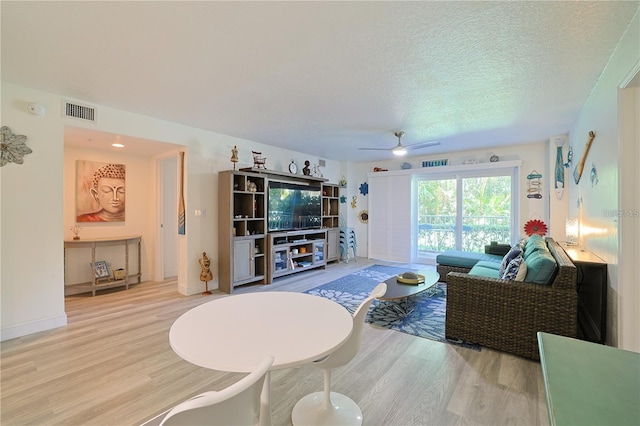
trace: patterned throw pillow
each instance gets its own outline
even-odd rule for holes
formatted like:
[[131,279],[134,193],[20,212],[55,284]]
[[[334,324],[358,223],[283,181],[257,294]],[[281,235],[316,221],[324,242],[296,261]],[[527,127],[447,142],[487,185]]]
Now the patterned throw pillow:
[[521,263],[514,281],[521,281],[519,282],[525,281],[526,276],[528,268],[526,262],[522,256],[523,260]]
[[507,268],[507,267],[511,261],[522,254],[522,250],[519,244],[515,244],[510,250],[504,257],[500,265],[499,272],[499,276],[503,277],[502,276]]
[[[526,265],[522,256],[520,255],[509,262],[509,263],[503,274],[501,276],[502,279],[517,280],[518,276],[520,275],[520,281],[523,281],[526,274]],[[519,271],[522,267],[524,270],[524,275],[523,275],[519,274]]]

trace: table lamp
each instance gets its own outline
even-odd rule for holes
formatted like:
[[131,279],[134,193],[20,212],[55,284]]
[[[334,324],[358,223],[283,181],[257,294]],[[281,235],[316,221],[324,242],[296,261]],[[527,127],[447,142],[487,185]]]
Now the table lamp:
[[579,223],[578,218],[573,217],[566,219],[566,226],[565,231],[568,245],[577,245],[578,240],[579,236]]

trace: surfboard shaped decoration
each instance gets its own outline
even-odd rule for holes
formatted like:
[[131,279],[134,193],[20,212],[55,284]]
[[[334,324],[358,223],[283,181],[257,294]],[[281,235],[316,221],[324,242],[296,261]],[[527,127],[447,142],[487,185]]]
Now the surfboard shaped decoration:
[[555,184],[554,182],[556,196],[558,200],[562,200],[565,184],[565,173],[563,159],[563,154],[562,150],[564,143],[565,138],[560,137],[556,137],[555,141],[557,149],[556,150],[555,179]]

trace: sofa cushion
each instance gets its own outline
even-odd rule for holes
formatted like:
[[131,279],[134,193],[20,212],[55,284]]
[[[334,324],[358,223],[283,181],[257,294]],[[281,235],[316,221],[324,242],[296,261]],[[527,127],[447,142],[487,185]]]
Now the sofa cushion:
[[514,245],[509,251],[503,258],[500,264],[499,269],[499,276],[503,276],[507,267],[512,260],[516,258],[522,254],[522,248],[518,245]]
[[541,239],[537,238],[527,243],[524,250],[523,255],[525,260],[534,252],[539,250],[548,252],[548,248],[545,241]]
[[533,234],[526,239],[525,244],[525,250],[529,245],[534,244],[538,242],[545,242],[543,237],[541,235],[537,234]]
[[540,284],[550,284],[552,278],[553,278],[557,265],[555,260],[549,251],[537,250],[529,255],[525,260],[527,267],[527,273],[524,281]]
[[495,269],[493,270],[499,271],[500,265],[498,262],[482,260],[480,260],[473,266],[479,266],[490,269]]
[[480,264],[475,264],[471,269],[468,274],[478,276],[489,278],[500,278],[498,269],[491,267],[484,266]]
[[520,255],[510,261],[504,272],[500,277],[503,279],[506,279],[516,281],[523,281],[526,276],[527,266],[525,262],[523,257]]
[[454,251],[446,251],[441,253],[436,256],[436,262],[441,265],[444,265],[471,269],[479,260],[493,261],[499,264],[503,256],[474,252],[458,251],[452,250]]

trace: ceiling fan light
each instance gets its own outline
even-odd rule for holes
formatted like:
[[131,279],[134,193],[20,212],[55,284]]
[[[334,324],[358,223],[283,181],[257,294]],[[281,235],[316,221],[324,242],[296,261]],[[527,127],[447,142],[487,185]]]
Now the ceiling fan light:
[[407,152],[405,148],[400,146],[398,146],[392,150],[393,154],[397,156],[402,156],[406,154]]

